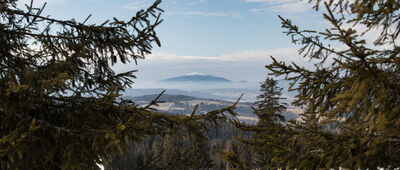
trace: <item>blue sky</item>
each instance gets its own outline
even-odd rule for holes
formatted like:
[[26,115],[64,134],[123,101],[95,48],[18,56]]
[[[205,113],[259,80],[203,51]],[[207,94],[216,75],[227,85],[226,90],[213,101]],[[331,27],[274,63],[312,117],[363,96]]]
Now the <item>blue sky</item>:
[[[162,43],[162,48],[154,47],[153,54],[146,56],[146,60],[140,60],[137,66],[133,63],[126,65],[118,65],[114,68],[118,71],[125,71],[135,69],[139,70],[136,81],[139,86],[142,82],[156,81],[166,78],[193,72],[200,72],[224,77],[236,81],[244,80],[253,81],[262,81],[268,73],[264,66],[270,62],[269,54],[281,60],[288,62],[292,61],[302,65],[308,65],[308,60],[297,55],[298,46],[292,45],[289,37],[283,35],[278,14],[291,19],[302,28],[313,29],[321,29],[326,23],[321,19],[322,15],[312,10],[310,5],[303,1],[295,0],[163,0],[161,7],[165,11],[162,15],[164,21],[156,31]],[[100,23],[113,17],[128,19],[135,14],[137,10],[145,8],[151,4],[153,0],[47,0],[47,5],[44,13],[57,18],[69,19],[74,18],[78,21],[83,21],[88,15],[93,14],[89,22]],[[34,4],[41,5],[46,0],[35,0]],[[30,0],[24,0],[19,3],[30,2]]]

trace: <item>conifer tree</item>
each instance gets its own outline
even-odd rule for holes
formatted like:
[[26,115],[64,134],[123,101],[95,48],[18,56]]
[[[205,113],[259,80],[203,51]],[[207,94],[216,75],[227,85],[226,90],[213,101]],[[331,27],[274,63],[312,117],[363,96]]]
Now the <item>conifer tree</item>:
[[[288,64],[272,57],[273,62],[265,67],[276,76],[285,75],[287,80],[292,81],[290,89],[298,92],[292,105],[305,108],[301,121],[292,121],[285,125],[274,122],[271,113],[267,126],[250,126],[234,121],[238,128],[251,131],[266,131],[270,133],[257,140],[253,139],[243,141],[259,147],[267,147],[272,157],[268,158],[269,164],[265,167],[259,168],[334,169],[344,168],[349,169],[376,169],[381,168],[394,169],[400,167],[400,87],[400,51],[397,43],[400,30],[399,2],[380,0],[376,1],[366,0],[353,1],[349,0],[331,1],[312,0],[308,2],[315,3],[314,9],[319,10],[321,5],[327,10],[323,16],[332,25],[324,31],[302,30],[289,20],[280,17],[286,34],[292,38],[293,43],[301,45],[299,53],[316,64],[312,70],[294,63]],[[364,36],[370,33],[377,36],[372,39]],[[334,128],[327,129],[328,125]]]
[[260,90],[262,93],[257,97],[258,101],[256,102],[258,110],[255,112],[259,119],[258,120],[257,126],[263,130],[254,131],[251,135],[252,142],[249,141],[244,143],[250,145],[246,147],[248,147],[250,152],[252,156],[251,165],[254,168],[267,167],[270,161],[269,160],[271,156],[269,151],[271,148],[260,145],[255,145],[250,143],[254,142],[253,143],[257,140],[262,140],[266,135],[270,135],[272,132],[269,126],[278,122],[284,122],[285,118],[282,114],[286,109],[286,103],[282,103],[281,100],[286,98],[281,97],[283,88],[278,86],[278,81],[268,77],[266,80],[260,83]]
[[275,80],[271,78],[267,78],[262,82],[260,84],[260,91],[263,93],[256,97],[259,100],[254,103],[257,104],[258,109],[260,113],[269,112],[273,112],[273,116],[278,120],[283,121],[285,120],[284,116],[281,113],[286,110],[286,104],[281,102],[280,100],[284,99],[286,99],[281,97],[283,88],[278,87],[278,81]]
[[[281,113],[286,110],[286,103],[282,103],[280,100],[285,98],[281,98],[283,88],[282,88],[277,85],[277,81],[271,78],[268,78],[261,83],[260,90],[262,93],[256,98],[260,99],[255,103],[258,104],[258,108],[253,108],[254,112],[258,118],[258,123],[255,125],[244,124],[235,120],[232,122],[241,130],[251,132],[250,138],[237,137],[239,140],[234,144],[241,147],[242,152],[235,151],[233,147],[227,151],[222,154],[227,160],[241,169],[269,169],[274,167],[272,159],[275,159],[275,153],[274,149],[276,146],[266,140],[273,140],[279,143],[285,143],[285,130],[283,125],[285,117]],[[251,154],[245,158],[247,154]]]
[[148,136],[169,134],[176,129],[184,129],[177,135],[186,135],[191,134],[202,136],[208,128],[205,124],[217,125],[218,120],[226,118],[221,112],[233,112],[234,105],[201,115],[177,116],[160,114],[150,107],[157,104],[157,98],[147,106],[140,107],[132,101],[121,98],[121,91],[132,86],[135,70],[121,73],[114,72],[112,66],[118,62],[123,64],[141,59],[151,52],[152,44],[161,45],[154,29],[162,22],[160,15],[162,11],[157,5],[162,1],[158,0],[148,8],[137,12],[130,20],[124,21],[114,18],[101,24],[85,24],[90,17],[81,22],[74,20],[62,20],[41,15],[45,7],[35,8],[32,2],[23,9],[18,8],[15,0],[2,0],[0,4],[0,146],[0,169],[98,169],[98,163],[108,167],[115,153],[124,151],[127,147],[129,142],[137,142]]

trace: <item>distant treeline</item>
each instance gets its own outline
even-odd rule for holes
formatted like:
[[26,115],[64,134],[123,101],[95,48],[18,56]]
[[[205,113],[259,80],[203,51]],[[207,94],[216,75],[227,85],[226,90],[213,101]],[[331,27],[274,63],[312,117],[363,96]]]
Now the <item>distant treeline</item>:
[[228,167],[234,167],[234,166],[225,161],[219,152],[234,149],[239,150],[241,157],[249,156],[245,147],[238,147],[235,137],[240,136],[243,138],[248,138],[251,134],[238,131],[230,122],[226,121],[227,122],[220,122],[220,128],[216,129],[210,127],[210,132],[204,135],[209,139],[204,139],[192,138],[188,136],[180,136],[173,133],[162,135],[164,136],[151,136],[139,143],[131,143],[128,147],[127,152],[118,155],[112,158],[111,169],[157,169],[225,169]]

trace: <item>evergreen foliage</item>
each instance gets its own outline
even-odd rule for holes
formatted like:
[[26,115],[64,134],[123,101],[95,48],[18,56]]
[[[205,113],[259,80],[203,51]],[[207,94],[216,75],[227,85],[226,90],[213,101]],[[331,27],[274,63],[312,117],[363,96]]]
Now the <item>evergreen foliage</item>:
[[256,98],[260,99],[255,103],[258,104],[258,108],[253,108],[254,112],[258,117],[258,123],[255,125],[250,125],[234,120],[233,121],[237,128],[244,131],[250,131],[251,133],[250,138],[237,137],[237,138],[230,149],[222,153],[225,158],[232,165],[231,168],[242,169],[267,169],[272,168],[274,163],[271,159],[275,158],[274,148],[276,147],[269,140],[279,143],[285,143],[285,129],[282,123],[285,123],[285,118],[281,113],[286,110],[286,103],[281,103],[280,100],[285,98],[281,98],[282,92],[281,94],[282,89],[277,85],[277,81],[271,78],[268,78],[261,83],[260,90],[262,93]]
[[147,138],[142,142],[131,143],[127,152],[116,155],[113,159],[111,169],[178,169],[225,169],[227,166],[227,162],[216,152],[225,150],[231,145],[233,137],[240,135],[245,138],[249,136],[246,134],[239,134],[236,128],[228,121],[219,122],[220,128],[212,128],[205,136],[209,139],[207,140],[201,139],[196,137],[192,140],[186,136],[170,134],[163,136],[154,136]]
[[23,9],[19,9],[16,5],[16,0],[2,0],[0,4],[0,152],[0,169],[99,169],[98,163],[110,168],[111,160],[115,154],[126,151],[129,143],[141,141],[150,136],[159,135],[175,134],[179,136],[202,138],[209,125],[218,126],[218,120],[226,119],[224,112],[229,112],[233,114],[234,105],[200,115],[178,116],[160,114],[150,106],[157,105],[157,98],[147,106],[140,107],[132,101],[121,98],[120,92],[126,88],[132,86],[135,70],[122,73],[115,73],[111,67],[118,62],[123,64],[143,58],[147,54],[151,53],[152,43],[160,44],[154,29],[162,22],[160,15],[162,11],[158,6],[161,1],[157,1],[147,9],[138,11],[130,20],[124,21],[114,18],[101,24],[85,24],[90,16],[83,22],[73,20],[61,20],[41,15],[45,5],[40,8],[34,8],[32,2]]
[[[273,131],[271,131],[271,125],[279,124],[275,121],[285,122],[285,118],[282,114],[286,109],[286,103],[281,103],[281,101],[279,100],[286,99],[281,97],[283,88],[280,88],[277,81],[271,78],[267,78],[265,81],[261,82],[261,87],[260,91],[263,92],[257,98],[262,100],[257,101],[258,107],[255,112],[259,119],[257,126],[262,129],[257,130],[252,133],[252,139],[244,143],[248,144],[253,143],[253,144],[249,146],[252,157],[251,163],[249,167],[256,168],[266,168],[270,163],[269,159],[273,156],[270,153],[271,147],[262,144],[256,145],[257,141],[262,140],[271,133],[276,133]],[[273,120],[270,119],[273,118]]]
[[[376,169],[381,168],[394,169],[400,167],[400,65],[399,48],[397,44],[400,27],[399,12],[399,2],[395,1],[347,0],[331,1],[310,0],[318,10],[323,1],[326,11],[323,16],[332,26],[324,31],[302,30],[287,19],[280,17],[286,34],[292,38],[293,43],[302,45],[298,53],[316,63],[314,68],[310,69],[299,66],[295,63],[287,64],[272,57],[273,62],[265,67],[276,76],[285,75],[287,80],[293,81],[290,88],[298,93],[292,105],[305,108],[301,121],[290,121],[286,124],[276,123],[273,118],[274,113],[269,113],[269,119],[260,116],[260,120],[265,120],[266,125],[251,126],[232,120],[240,129],[255,132],[262,132],[263,136],[241,141],[255,147],[268,151],[267,165],[255,168],[270,169],[282,168],[289,169]],[[374,31],[381,31],[374,39],[366,39],[365,35]]]
[[257,106],[260,113],[269,112],[273,112],[275,118],[279,120],[284,121],[285,119],[283,115],[282,116],[282,112],[286,110],[286,105],[285,103],[281,103],[280,100],[284,99],[286,99],[281,97],[283,88],[277,87],[278,81],[275,80],[271,78],[267,78],[262,82],[260,84],[260,91],[263,93],[258,96],[257,97],[258,101],[254,102]]

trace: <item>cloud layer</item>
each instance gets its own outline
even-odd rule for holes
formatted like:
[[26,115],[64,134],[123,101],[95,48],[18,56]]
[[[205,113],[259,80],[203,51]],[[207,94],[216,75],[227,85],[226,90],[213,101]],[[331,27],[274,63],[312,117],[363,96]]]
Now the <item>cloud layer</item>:
[[218,11],[214,12],[202,11],[169,11],[171,12],[166,12],[167,15],[177,15],[194,16],[211,17],[231,17],[239,19],[242,18],[240,14],[234,12]]
[[311,9],[307,2],[308,1],[290,0],[245,0],[246,2],[253,3],[261,3],[262,8],[254,8],[249,10],[250,12],[255,13],[260,13],[271,12],[280,13],[293,14],[305,12]]
[[139,82],[146,81],[155,81],[167,78],[194,72],[200,72],[224,77],[236,81],[244,80],[251,81],[262,81],[267,75],[269,71],[265,69],[265,65],[272,63],[270,56],[274,57],[279,61],[284,61],[287,63],[293,62],[301,66],[310,67],[314,64],[309,63],[309,59],[301,57],[297,52],[297,48],[278,48],[280,49],[262,50],[251,50],[241,51],[209,57],[203,56],[180,55],[166,52],[154,52],[153,54],[146,56],[146,59],[138,61],[138,65],[130,64],[124,65],[118,64],[114,67],[118,71],[124,71],[136,69],[139,70],[138,74]]

